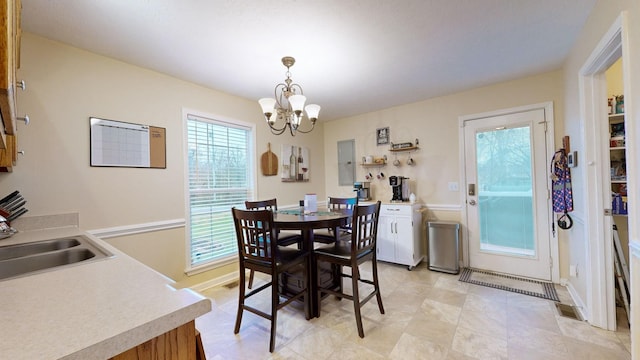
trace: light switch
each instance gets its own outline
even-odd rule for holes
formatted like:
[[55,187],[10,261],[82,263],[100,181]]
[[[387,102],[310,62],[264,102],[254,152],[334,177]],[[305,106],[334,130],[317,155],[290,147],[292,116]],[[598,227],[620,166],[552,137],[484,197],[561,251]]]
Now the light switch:
[[448,185],[448,190],[454,192],[455,192],[459,191],[459,187],[457,182],[449,182]]
[[569,271],[569,275],[572,277],[578,277],[578,270],[577,265],[570,265]]

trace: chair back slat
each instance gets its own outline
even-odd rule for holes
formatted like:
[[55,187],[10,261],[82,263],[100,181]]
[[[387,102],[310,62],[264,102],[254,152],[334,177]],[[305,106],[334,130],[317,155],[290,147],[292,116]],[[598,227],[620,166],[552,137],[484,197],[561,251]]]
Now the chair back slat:
[[275,241],[269,241],[276,238],[273,226],[273,214],[271,210],[243,210],[234,208],[232,209],[238,244],[239,256],[245,259],[249,260],[265,262],[272,262],[275,252]]
[[359,205],[355,207],[352,218],[351,225],[353,229],[351,245],[353,254],[365,251],[371,250],[375,251],[377,238],[377,229],[380,207],[380,202],[378,201],[377,203],[369,205]]

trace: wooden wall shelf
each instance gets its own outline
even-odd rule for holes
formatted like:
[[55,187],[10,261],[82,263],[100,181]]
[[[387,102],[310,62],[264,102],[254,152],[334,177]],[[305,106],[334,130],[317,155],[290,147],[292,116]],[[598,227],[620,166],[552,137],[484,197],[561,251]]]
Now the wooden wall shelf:
[[412,146],[412,147],[401,148],[395,149],[389,149],[390,152],[403,152],[414,151],[419,149],[420,148],[416,146]]

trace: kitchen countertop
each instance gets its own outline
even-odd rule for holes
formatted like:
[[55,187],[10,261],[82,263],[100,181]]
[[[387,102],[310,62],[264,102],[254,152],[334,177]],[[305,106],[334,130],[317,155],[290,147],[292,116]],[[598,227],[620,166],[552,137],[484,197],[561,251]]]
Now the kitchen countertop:
[[173,281],[114,248],[107,243],[73,227],[20,232],[8,239],[0,240],[0,246],[79,235],[87,236],[116,256],[109,258],[65,267],[46,272],[0,281],[0,359],[104,359],[114,356],[188,322],[212,310],[210,300],[189,289],[176,289],[172,287]]

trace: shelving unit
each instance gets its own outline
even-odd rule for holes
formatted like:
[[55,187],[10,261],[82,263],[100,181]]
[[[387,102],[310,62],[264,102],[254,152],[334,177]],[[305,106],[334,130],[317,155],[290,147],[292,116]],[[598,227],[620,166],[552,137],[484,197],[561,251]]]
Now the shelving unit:
[[362,163],[359,165],[365,168],[372,168],[383,167],[387,165],[387,163],[386,162],[382,163]]
[[415,162],[410,154],[410,153],[419,149],[420,148],[416,146],[412,146],[410,147],[395,149],[389,149],[390,152],[394,154],[395,159],[393,163],[393,165],[397,167],[404,163],[403,161],[399,161],[397,155],[400,153],[409,153],[406,164],[410,166],[414,166]]
[[627,192],[626,167],[626,142],[624,113],[617,113],[608,115],[609,130],[610,134],[610,162],[611,174],[612,207],[614,216],[627,216],[626,200]]
[[417,146],[412,146],[412,147],[393,149],[389,149],[389,151],[393,153],[406,152],[414,151],[419,149],[419,147]]

